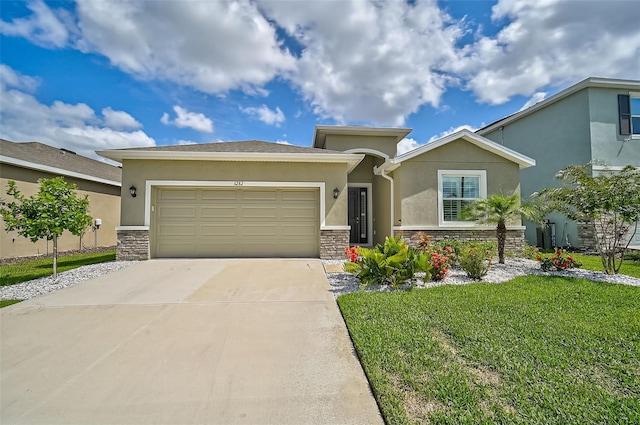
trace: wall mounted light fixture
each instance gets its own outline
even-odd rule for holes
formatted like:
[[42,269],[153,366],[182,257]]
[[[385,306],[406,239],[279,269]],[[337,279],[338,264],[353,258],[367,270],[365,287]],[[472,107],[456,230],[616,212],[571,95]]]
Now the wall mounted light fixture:
[[334,199],[337,199],[339,195],[340,192],[338,188],[336,186],[333,191],[333,195]]
[[133,184],[129,189],[131,196],[135,198],[137,195],[137,190],[135,186]]

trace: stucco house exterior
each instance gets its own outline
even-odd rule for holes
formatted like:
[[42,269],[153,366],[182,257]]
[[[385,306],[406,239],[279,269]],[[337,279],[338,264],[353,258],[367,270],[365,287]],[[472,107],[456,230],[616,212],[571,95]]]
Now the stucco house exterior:
[[[79,155],[69,150],[56,148],[38,142],[18,143],[0,139],[0,198],[10,200],[6,192],[9,180],[14,180],[22,194],[30,196],[38,192],[38,179],[62,176],[66,181],[78,185],[77,193],[81,196],[88,195],[90,215],[101,220],[100,229],[88,229],[82,238],[65,233],[58,240],[58,251],[64,251],[116,245],[116,228],[119,224],[120,208],[121,168]],[[13,232],[5,232],[1,217],[2,228],[0,230],[0,258],[8,258],[47,254],[52,253],[52,242],[41,240],[35,243]]]
[[[386,235],[397,235],[409,240],[421,230],[435,238],[484,239],[495,237],[495,227],[484,228],[460,220],[459,214],[465,203],[491,193],[520,194],[519,170],[536,165],[534,160],[466,130],[451,135],[400,156],[396,155],[397,143],[410,133],[411,129],[337,126],[316,126],[311,148],[258,141],[223,142],[205,144],[107,150],[97,153],[123,164],[121,221],[118,231],[118,259],[140,259],[164,257],[311,257],[327,259],[342,259],[346,245],[370,246],[383,241]],[[518,221],[510,226],[509,247],[516,248],[523,243],[524,227]]]
[[[579,165],[594,161],[601,161],[606,166],[593,166],[594,175],[601,172],[607,167],[612,170],[619,170],[628,165],[640,168],[640,81],[599,78],[592,77],[584,80],[524,110],[504,118],[475,132],[501,145],[518,151],[536,160],[536,167],[524,169],[521,175],[521,191],[524,198],[543,188],[557,186],[560,182],[554,178],[558,171],[570,165]],[[594,247],[593,227],[586,223],[575,223],[559,213],[548,217],[551,224],[548,229],[539,229],[535,224],[526,223],[526,239],[530,244],[547,247],[566,246],[590,249]],[[640,233],[636,235],[631,245],[640,245]]]

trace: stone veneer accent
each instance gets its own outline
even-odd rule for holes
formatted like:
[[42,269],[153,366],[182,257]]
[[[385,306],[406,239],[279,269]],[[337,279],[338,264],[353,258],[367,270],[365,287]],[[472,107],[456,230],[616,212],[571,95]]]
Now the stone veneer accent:
[[117,240],[116,259],[123,261],[131,261],[148,260],[150,257],[149,242],[149,230],[117,230]]
[[[453,239],[464,242],[467,241],[497,241],[496,234],[496,230],[464,229],[458,230],[426,230],[394,231],[395,237],[400,237],[411,246],[416,247],[419,240],[420,240],[419,233],[423,232],[430,236],[432,242],[435,242],[448,239]],[[520,230],[507,230],[507,236],[505,244],[505,252],[514,251],[521,251],[524,247],[524,229]]]
[[345,249],[349,244],[350,230],[321,230],[320,237],[320,258],[324,260],[336,260],[345,259]]
[[586,250],[595,250],[597,246],[596,239],[596,231],[593,222],[589,221],[577,221],[577,233],[578,248]]

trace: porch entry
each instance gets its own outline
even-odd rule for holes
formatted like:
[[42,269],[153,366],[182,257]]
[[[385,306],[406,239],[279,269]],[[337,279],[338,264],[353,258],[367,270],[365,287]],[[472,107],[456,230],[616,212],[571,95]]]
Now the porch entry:
[[368,235],[369,235],[368,222],[368,189],[365,187],[348,187],[348,223],[351,228],[350,233],[350,244],[366,245],[370,243]]

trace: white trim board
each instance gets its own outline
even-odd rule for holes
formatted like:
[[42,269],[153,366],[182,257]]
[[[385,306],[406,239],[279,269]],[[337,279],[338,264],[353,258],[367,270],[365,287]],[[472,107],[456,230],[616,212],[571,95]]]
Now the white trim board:
[[298,188],[315,188],[319,189],[320,203],[320,230],[338,230],[332,228],[336,226],[325,226],[325,182],[288,182],[266,181],[186,181],[164,180],[147,180],[145,183],[145,226],[150,226],[151,212],[151,195],[153,186],[176,187],[235,187],[239,188],[248,187]]

